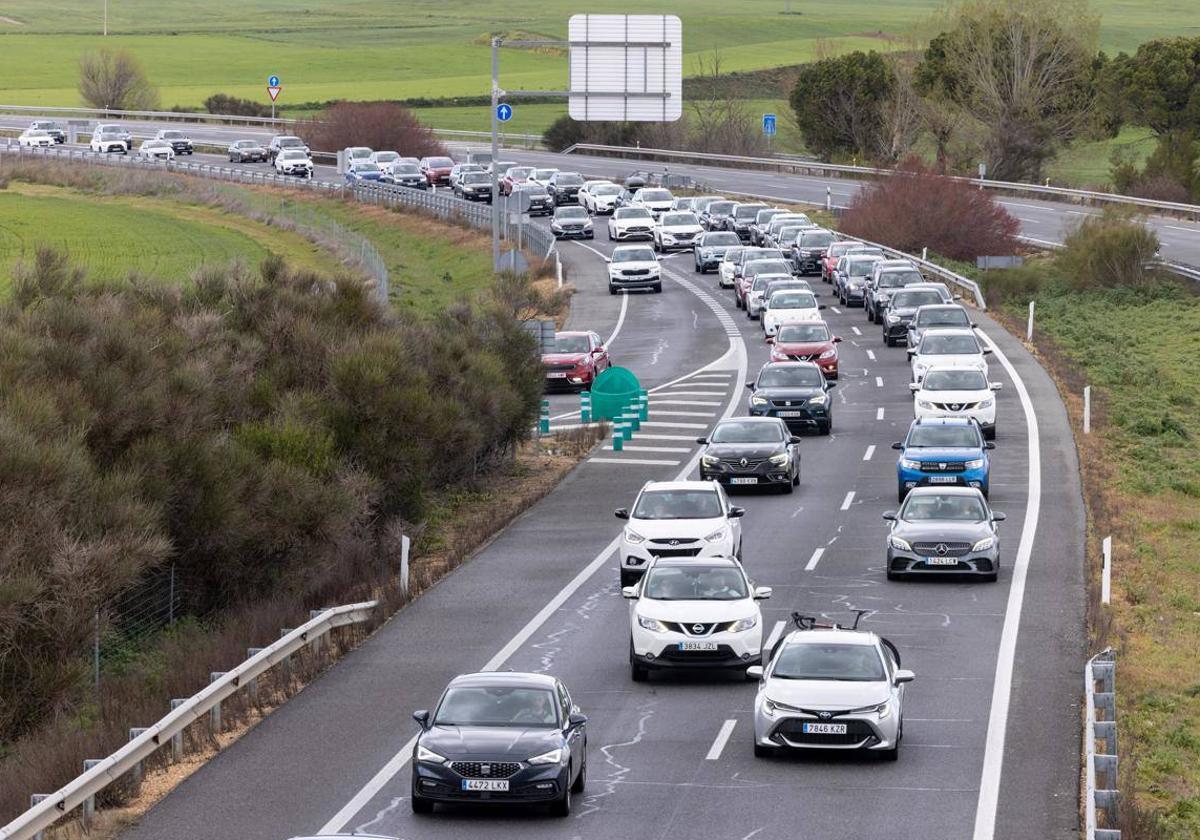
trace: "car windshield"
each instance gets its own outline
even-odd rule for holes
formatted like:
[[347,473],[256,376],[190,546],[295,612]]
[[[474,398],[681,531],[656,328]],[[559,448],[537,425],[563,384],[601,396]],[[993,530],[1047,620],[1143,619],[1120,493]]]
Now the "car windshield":
[[709,519],[721,518],[724,514],[720,499],[715,491],[705,489],[682,489],[678,490],[655,490],[642,493],[632,514],[633,518],[647,520]]
[[619,249],[614,252],[611,259],[613,263],[634,262],[644,262],[655,261],[656,258],[653,249],[646,247],[639,248]]
[[896,288],[916,282],[922,282],[923,278],[919,272],[913,271],[888,271],[880,274],[877,285],[881,288]]
[[577,186],[584,183],[582,176],[576,173],[556,173],[555,180],[557,185]]
[[[766,297],[768,288],[781,282],[779,275],[783,272],[774,272],[766,273],[760,272],[754,276],[751,286],[751,290],[757,292],[763,292]],[[790,282],[800,282],[798,281],[788,281],[790,286]],[[804,288],[798,286],[795,288]]]
[[673,196],[668,190],[662,189],[643,189],[640,193],[641,200],[658,202],[669,201],[673,201]]
[[685,213],[676,213],[664,214],[661,220],[661,226],[696,226],[699,224],[697,219],[694,214],[687,212]]
[[482,172],[486,169],[482,165],[475,163],[468,163],[464,164],[459,164],[456,168],[459,170],[460,174],[471,172]]
[[741,241],[736,233],[728,232],[712,232],[704,235],[701,240],[702,246],[722,246],[733,245]]
[[[487,173],[477,172],[472,172],[462,176],[461,181],[465,184],[490,184],[491,178]],[[415,170],[419,173],[419,167]],[[396,171],[401,171],[398,167]]]
[[[419,175],[420,171],[419,166],[412,164],[393,164],[392,169],[394,175]],[[487,182],[487,176],[482,173],[468,173],[468,179],[471,174],[483,176],[481,180],[476,178],[477,182]]]
[[923,311],[918,314],[917,323],[922,326],[947,325],[970,327],[970,320],[965,310],[957,308],[951,309],[938,309]]
[[769,259],[771,260],[756,260],[746,264],[744,271],[746,277],[756,277],[761,274],[790,275],[791,271],[790,264],[782,260]]
[[583,219],[589,219],[589,214],[583,208],[574,206],[570,207],[562,207],[555,210],[554,219],[570,219],[574,220]]
[[258,144],[254,141],[238,141],[235,145],[236,147],[245,149],[252,148],[257,148]]
[[731,201],[717,201],[710,203],[705,210],[711,215],[728,215],[731,213],[735,203]]
[[163,139],[182,139],[184,135],[178,131],[167,130],[169,131],[164,131],[162,135]]
[[653,568],[648,574],[642,593],[644,598],[666,601],[702,600],[709,601],[728,601],[749,598],[748,588],[744,577],[739,570],[731,566],[690,565]]
[[764,259],[784,259],[782,251],[774,248],[745,248],[740,252],[739,261],[743,264],[747,264],[753,261]]
[[350,156],[354,158],[370,158],[374,151],[367,147],[351,147],[348,151]]
[[772,671],[772,677],[793,680],[828,680],[866,682],[881,681],[885,679],[885,672],[882,660],[874,645],[802,643],[785,646],[779,655]]
[[710,438],[711,442],[715,444],[746,443],[764,443],[781,442],[784,438],[783,431],[776,422],[763,422],[730,420],[720,423],[714,430]]
[[760,372],[757,384],[757,388],[816,388],[822,385],[823,377],[818,369],[806,366],[780,366],[768,368]]
[[973,335],[933,335],[926,333],[921,342],[919,350],[920,355],[937,355],[948,354],[953,355],[978,354],[981,349]]
[[305,154],[301,151],[285,151],[280,153],[279,158],[283,160],[301,160],[305,158]]
[[987,390],[988,384],[983,373],[977,370],[956,370],[937,370],[929,371],[925,376],[922,383],[923,390],[932,391],[972,391]]
[[769,309],[814,309],[818,306],[812,293],[783,291],[775,294],[769,299]]
[[755,219],[759,211],[765,208],[760,204],[752,204],[750,205],[740,205],[736,207],[733,214],[735,219],[742,220],[751,219]]
[[829,333],[827,327],[822,324],[794,324],[780,326],[777,336],[777,343],[803,343],[824,342],[829,340]]
[[761,210],[756,214],[756,224],[761,225],[768,223],[774,217],[784,212],[780,209],[770,208],[771,209]]
[[802,226],[809,223],[809,218],[803,214],[790,214],[790,213],[772,219],[772,224],[776,229],[780,229],[785,226]]
[[549,180],[559,170],[553,169],[534,169],[531,177],[541,181]]
[[621,188],[614,184],[603,184],[589,188],[589,192],[593,195],[598,196],[608,196],[617,195],[621,192]]
[[648,209],[637,207],[624,207],[616,210],[615,215],[615,219],[649,219],[654,218]]
[[936,292],[931,290],[900,291],[892,299],[891,304],[893,308],[910,308],[914,309],[920,306],[941,303],[943,298]]
[[974,427],[962,425],[920,425],[912,429],[906,442],[906,447],[943,448],[979,448],[980,444],[978,434]]
[[510,168],[507,173],[507,177],[514,179],[524,179],[529,177],[532,172],[532,168],[516,167],[514,168]]
[[872,266],[877,260],[869,259],[851,259],[847,260],[847,271],[850,276],[864,276],[870,274]]
[[385,151],[383,152],[376,152],[374,156],[377,162],[382,163],[387,163],[395,161],[399,159],[399,153]]
[[527,183],[519,185],[515,188],[517,192],[529,194],[532,197],[536,198],[547,197],[548,193],[545,187],[540,184]]
[[589,352],[590,346],[587,336],[568,335],[558,334],[555,340],[555,353],[568,353],[572,354],[585,353]]
[[356,164],[355,165],[355,171],[360,173],[365,172],[381,172],[380,167],[376,164],[372,162],[361,162]]
[[797,243],[800,247],[807,248],[823,248],[829,246],[833,241],[834,237],[832,233],[825,231],[805,231],[799,238]]
[[[726,262],[730,262],[735,263],[739,261],[742,254],[746,249],[740,246],[738,247],[731,247],[726,250],[723,260]],[[705,240],[706,244],[708,241],[708,235],[706,235]],[[732,237],[736,237],[736,234],[728,234]]]
[[988,517],[983,501],[977,495],[953,494],[919,494],[913,493],[908,496],[899,514],[900,518],[907,521],[922,521],[945,520],[975,522],[986,521]]
[[427,159],[427,164],[429,168],[453,168],[453,163],[452,159],[445,157],[435,157]]
[[433,724],[443,726],[460,726],[500,727],[509,726],[552,728],[559,725],[553,692],[548,689],[490,686],[452,688],[448,690],[436,713]]
[[833,257],[839,257],[845,254],[853,247],[857,245],[857,243],[849,242],[833,242],[828,249],[828,256]]
[[284,137],[279,139],[278,145],[283,148],[300,148],[304,146],[304,144],[302,140],[296,137]]

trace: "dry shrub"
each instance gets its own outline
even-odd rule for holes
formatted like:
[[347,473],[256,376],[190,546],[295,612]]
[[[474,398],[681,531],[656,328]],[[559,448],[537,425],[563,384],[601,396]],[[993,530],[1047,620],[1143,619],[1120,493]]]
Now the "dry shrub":
[[1158,236],[1137,216],[1126,209],[1109,207],[1100,215],[1085,216],[1065,239],[1060,261],[1064,271],[1079,286],[1117,287],[1145,282],[1151,275],[1145,267],[1154,259],[1159,247]]
[[298,124],[297,132],[313,149],[326,152],[334,152],[350,146],[366,146],[378,150],[394,150],[405,156],[421,157],[447,154],[445,147],[428,128],[422,125],[411,111],[397,104],[388,102],[343,102],[336,103],[319,114]]
[[972,262],[980,255],[1010,255],[1016,253],[1019,222],[994,200],[990,194],[967,183],[939,175],[922,162],[910,159],[893,175],[882,179],[855,195],[839,226],[846,233],[910,252],[919,252],[924,246],[945,257]]

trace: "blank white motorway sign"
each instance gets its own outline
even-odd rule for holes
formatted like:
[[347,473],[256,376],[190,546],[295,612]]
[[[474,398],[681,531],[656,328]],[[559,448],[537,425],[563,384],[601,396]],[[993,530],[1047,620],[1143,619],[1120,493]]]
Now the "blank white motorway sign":
[[667,122],[679,119],[682,112],[682,25],[679,17],[672,15],[581,15],[571,16],[569,23],[570,58],[569,63],[569,114],[577,121],[636,121]]

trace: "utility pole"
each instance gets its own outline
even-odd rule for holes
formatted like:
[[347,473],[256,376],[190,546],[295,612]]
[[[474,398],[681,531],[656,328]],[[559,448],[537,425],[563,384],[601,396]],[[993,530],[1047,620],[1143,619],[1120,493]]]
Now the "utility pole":
[[493,38],[491,42],[492,50],[491,126],[492,188],[491,190],[493,271],[499,268],[500,256],[500,237],[498,163],[498,131],[499,127],[497,109],[500,94],[498,77],[499,69],[499,38]]

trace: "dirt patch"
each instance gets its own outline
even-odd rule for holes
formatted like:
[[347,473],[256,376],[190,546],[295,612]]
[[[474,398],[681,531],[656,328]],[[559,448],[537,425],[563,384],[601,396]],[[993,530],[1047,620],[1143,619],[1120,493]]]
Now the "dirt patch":
[[850,33],[847,37],[866,38],[880,40],[891,43],[899,42],[903,40],[902,36],[882,31],[863,31],[865,32]]
[[15,27],[21,27],[25,25],[23,22],[10,17],[0,15],[0,25],[7,25]]

